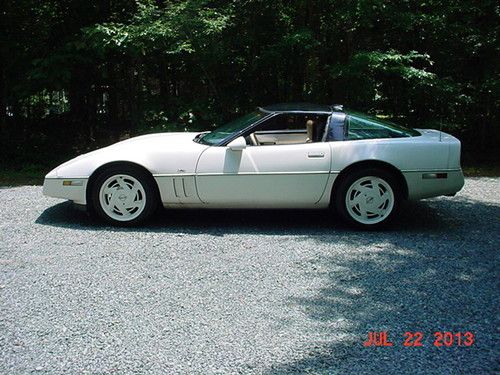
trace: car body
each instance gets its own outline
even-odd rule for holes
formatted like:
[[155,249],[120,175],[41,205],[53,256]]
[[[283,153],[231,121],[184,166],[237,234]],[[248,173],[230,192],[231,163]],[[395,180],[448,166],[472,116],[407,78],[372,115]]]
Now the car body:
[[196,133],[166,133],[145,135],[129,139],[75,158],[55,168],[45,178],[43,191],[46,195],[70,200],[98,212],[103,219],[119,224],[135,224],[144,220],[154,211],[155,207],[144,207],[146,202],[179,208],[283,208],[322,209],[335,206],[343,217],[354,224],[367,227],[378,227],[389,221],[402,199],[414,200],[443,195],[453,195],[462,188],[464,181],[460,165],[460,141],[451,135],[432,129],[407,129],[377,118],[343,110],[342,106],[324,106],[308,104],[286,104],[259,108],[254,112],[210,132]]

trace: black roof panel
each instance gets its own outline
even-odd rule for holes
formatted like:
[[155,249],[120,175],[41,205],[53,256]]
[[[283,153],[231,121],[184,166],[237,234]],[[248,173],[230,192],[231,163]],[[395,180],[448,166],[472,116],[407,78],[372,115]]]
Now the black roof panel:
[[335,110],[333,105],[321,105],[310,103],[283,103],[279,104],[275,104],[267,106],[261,107],[264,111],[271,112],[321,112],[330,113]]

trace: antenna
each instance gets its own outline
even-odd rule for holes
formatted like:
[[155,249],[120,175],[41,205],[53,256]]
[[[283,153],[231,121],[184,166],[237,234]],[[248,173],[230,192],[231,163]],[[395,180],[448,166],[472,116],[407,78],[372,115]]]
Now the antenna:
[[439,142],[442,142],[442,124],[443,126],[442,116],[440,116],[440,121],[439,136]]

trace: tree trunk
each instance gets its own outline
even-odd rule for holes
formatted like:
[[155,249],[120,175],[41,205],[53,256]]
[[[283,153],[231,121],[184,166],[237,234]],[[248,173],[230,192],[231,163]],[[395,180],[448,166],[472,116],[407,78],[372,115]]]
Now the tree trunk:
[[[6,79],[5,65],[3,62],[0,66],[1,71],[0,76],[0,134],[6,138],[7,134],[7,114],[6,116],[7,103],[6,98],[7,94]],[[1,56],[1,61],[5,62],[4,55],[3,50],[4,52],[4,47],[2,42],[2,47],[0,47],[2,49]]]
[[[7,105],[7,87],[6,80],[7,76],[6,71],[7,55],[7,44],[6,40],[0,40],[0,133],[3,137],[7,135],[7,117],[6,113]],[[6,31],[4,25],[1,29],[3,34],[0,38],[3,39],[7,37],[5,31]]]

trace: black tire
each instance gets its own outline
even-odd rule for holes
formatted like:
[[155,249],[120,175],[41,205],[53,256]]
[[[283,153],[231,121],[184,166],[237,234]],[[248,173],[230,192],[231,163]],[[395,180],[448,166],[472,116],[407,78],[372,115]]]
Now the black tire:
[[[334,208],[342,220],[349,224],[358,228],[367,229],[379,229],[387,226],[394,218],[397,214],[402,198],[402,188],[393,173],[384,169],[378,168],[367,168],[353,171],[347,175],[341,178],[338,185],[333,192],[332,202],[334,202]],[[358,189],[365,188],[369,191],[373,191],[374,195],[367,195]],[[349,208],[347,202],[348,198],[351,203]],[[357,199],[360,203],[354,203]],[[376,183],[376,188],[373,183]],[[380,195],[378,198],[376,194]]]
[[[115,165],[100,171],[90,187],[90,212],[99,218],[110,224],[121,226],[134,226],[142,223],[151,217],[158,208],[160,200],[157,185],[152,176],[147,172],[137,167],[130,165]],[[135,198],[125,198],[131,205],[140,201],[140,206],[137,210],[125,208],[123,212],[130,211],[127,218],[127,213],[123,214],[121,210],[115,209],[110,213],[110,206],[117,207],[120,203],[117,198],[118,203],[115,205],[110,203],[107,208],[103,207],[102,201],[111,201],[112,195],[101,194],[101,189],[107,189],[102,184],[106,184],[108,188],[114,182],[108,183],[106,182],[115,177],[119,178],[126,186],[138,189],[135,195],[131,189],[129,197],[135,196]],[[119,186],[115,185],[115,189],[127,190]],[[120,213],[123,217],[119,218]]]

